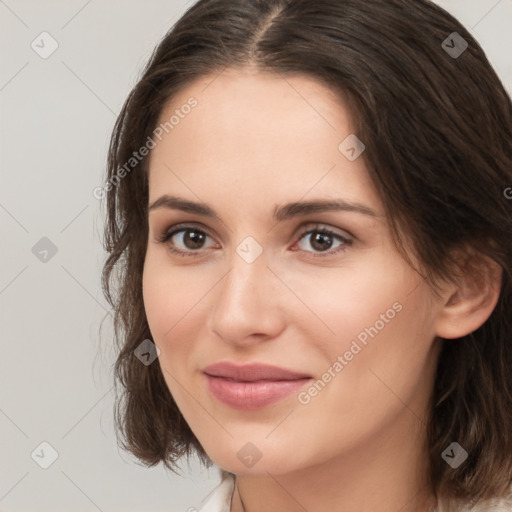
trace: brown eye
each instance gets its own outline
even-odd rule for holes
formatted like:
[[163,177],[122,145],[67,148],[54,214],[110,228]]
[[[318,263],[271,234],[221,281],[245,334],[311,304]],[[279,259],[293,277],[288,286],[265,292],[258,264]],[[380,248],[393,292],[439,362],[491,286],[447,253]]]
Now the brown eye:
[[[306,249],[300,249],[305,252],[313,252],[313,257],[324,256],[324,254],[314,254],[315,252],[322,253],[326,253],[326,256],[336,254],[344,250],[352,243],[351,239],[329,229],[317,227],[307,231],[301,235],[299,243],[305,240],[309,240],[309,244],[313,249],[313,251],[309,251]],[[337,243],[339,244],[335,249],[331,250],[332,246]]]
[[193,229],[187,229],[181,231],[185,234],[182,237],[182,243],[187,247],[185,248],[193,250],[196,249],[200,249],[204,243],[205,238],[207,235],[203,232]]
[[185,226],[178,229],[172,229],[165,231],[158,241],[168,245],[169,250],[173,253],[185,256],[197,256],[201,254],[199,250],[204,248],[205,240],[210,237],[208,234],[194,226]]

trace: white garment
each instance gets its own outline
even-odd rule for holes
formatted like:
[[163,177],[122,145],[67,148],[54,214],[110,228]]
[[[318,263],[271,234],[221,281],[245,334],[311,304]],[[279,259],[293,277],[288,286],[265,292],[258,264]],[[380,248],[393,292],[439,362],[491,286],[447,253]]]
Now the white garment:
[[230,512],[232,496],[233,496],[235,484],[235,480],[232,475],[228,475],[221,481],[219,485],[200,509],[199,512]]
[[[200,509],[199,512],[230,512],[232,499],[235,487],[235,479],[233,475],[228,475],[221,481],[219,485]],[[460,512],[512,512],[512,495],[506,499],[485,501],[473,506],[470,504],[462,505],[457,510]],[[449,509],[441,503],[435,512],[442,512]]]

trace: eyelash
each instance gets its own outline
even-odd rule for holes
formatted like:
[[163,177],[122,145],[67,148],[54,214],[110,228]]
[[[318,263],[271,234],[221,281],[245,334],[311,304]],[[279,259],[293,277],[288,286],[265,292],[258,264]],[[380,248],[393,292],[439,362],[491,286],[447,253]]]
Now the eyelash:
[[[338,248],[320,253],[313,253],[311,257],[327,257],[335,255],[345,250],[348,246],[352,244],[353,240],[344,237],[327,228],[318,225],[311,229],[307,230],[300,235],[298,241],[300,241],[308,235],[315,233],[319,233],[331,236],[344,243],[338,247]],[[157,240],[159,243],[166,244],[174,235],[183,231],[193,230],[194,231],[209,236],[205,231],[192,225],[180,225],[175,227],[175,229],[165,231]],[[172,245],[168,244],[168,250],[172,253],[182,257],[200,257],[203,255],[198,251],[184,251],[174,248]],[[304,252],[309,253],[312,251],[301,251]]]

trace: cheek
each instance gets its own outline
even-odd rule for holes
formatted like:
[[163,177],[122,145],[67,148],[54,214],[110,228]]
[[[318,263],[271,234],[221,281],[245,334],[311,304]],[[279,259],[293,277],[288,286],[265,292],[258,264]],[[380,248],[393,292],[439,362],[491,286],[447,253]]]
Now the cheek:
[[198,275],[199,272],[185,268],[171,267],[168,260],[168,256],[165,251],[155,250],[147,252],[143,275],[143,301],[148,323],[155,340],[166,344],[172,340],[176,341],[173,335],[180,327],[189,314],[193,314],[194,305],[199,302],[211,286],[206,275]]
[[341,313],[337,325],[338,341],[324,347],[328,355],[329,365],[324,368],[318,385],[319,391],[312,390],[310,405],[322,416],[332,415],[351,432],[349,437],[367,429],[381,429],[384,424],[394,421],[407,402],[409,411],[419,418],[424,417],[424,406],[429,394],[436,362],[436,354],[433,348],[434,334],[430,320],[432,312],[429,305],[430,293],[423,283],[413,292],[414,286],[393,287],[385,288],[387,293],[362,295],[344,303],[343,322]]
[[[433,311],[430,290],[417,274],[398,261],[394,261],[392,265],[367,265],[365,271],[344,274],[343,279],[326,281],[321,293],[314,294],[311,287],[309,304],[329,328],[331,332],[321,326],[323,334],[319,336],[311,327],[307,335],[318,352],[323,355],[316,367],[316,377],[321,380],[317,391],[311,390],[320,410],[337,410],[340,415],[352,419],[366,415],[359,406],[383,413],[403,404],[395,397],[410,398],[432,370],[433,362],[431,350],[434,338],[432,317]],[[320,326],[316,320],[315,327]]]
[[143,276],[143,299],[147,319],[153,340],[160,350],[159,360],[164,376],[173,395],[180,391],[175,387],[179,386],[169,375],[175,376],[180,383],[191,378],[197,364],[193,356],[201,340],[205,338],[204,334],[205,316],[208,310],[208,293],[218,279],[193,267],[171,267],[166,259],[165,251],[160,252],[147,255]]
[[[179,283],[170,280],[169,273],[160,257],[147,253],[143,276],[143,299],[146,316],[153,340],[160,350],[159,362],[165,379],[171,389],[172,382],[169,382],[169,376],[173,373],[169,362],[180,358],[180,345],[185,348],[186,344],[180,344],[176,334],[180,318],[184,318],[186,314],[184,306],[186,301],[180,299],[180,295],[176,290],[181,288]],[[172,351],[173,358],[168,357]],[[171,348],[171,344],[176,346]]]
[[194,317],[194,310],[192,306],[197,300],[192,286],[179,279],[179,273],[173,272],[172,279],[166,265],[156,263],[150,256],[146,262],[143,278],[143,297],[146,316],[153,340],[160,350],[158,361],[163,376],[169,390],[181,412],[189,418],[193,415],[190,398],[184,390],[190,388],[188,381],[194,369],[191,365],[194,346],[194,325],[198,324]]
[[[313,314],[294,316],[297,325],[310,330],[309,339],[326,355],[331,359],[349,349],[352,342],[357,336],[363,344],[372,336],[389,331],[390,324],[399,322],[404,315],[401,311],[417,281],[399,262],[382,259],[374,261],[369,257],[342,268],[328,268],[316,273],[316,277],[295,275],[289,277],[289,282],[293,283],[294,289],[300,291],[300,297]],[[312,332],[314,326],[316,334]]]

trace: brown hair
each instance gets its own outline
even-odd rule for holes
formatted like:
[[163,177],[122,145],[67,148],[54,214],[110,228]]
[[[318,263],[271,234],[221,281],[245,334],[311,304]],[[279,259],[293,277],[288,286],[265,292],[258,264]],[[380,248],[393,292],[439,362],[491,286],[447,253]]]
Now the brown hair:
[[[412,245],[426,278],[435,290],[437,279],[455,280],[453,249],[470,248],[495,260],[503,270],[500,298],[489,319],[473,333],[443,345],[438,364],[428,425],[431,486],[434,493],[474,500],[505,494],[512,480],[512,203],[504,192],[512,183],[512,102],[477,41],[454,17],[428,0],[200,0],[185,13],[158,45],[118,116],[109,147],[106,196],[105,248],[109,253],[102,272],[103,292],[114,309],[114,327],[119,353],[115,366],[116,381],[123,389],[116,403],[115,415],[122,446],[150,467],[162,461],[170,469],[176,468],[179,457],[196,452],[205,464],[211,463],[178,409],[166,385],[158,364],[144,365],[134,357],[134,349],[151,334],[145,314],[142,295],[142,274],[148,234],[148,159],[144,159],[120,180],[116,173],[145,142],[155,128],[163,108],[180,91],[195,80],[230,67],[253,66],[260,70],[283,75],[297,73],[311,76],[339,92],[351,109],[356,134],[367,145],[363,157],[386,210],[398,248],[406,257],[405,240]],[[467,460],[454,471],[440,455],[455,440],[470,454]],[[454,46],[454,31],[469,45],[456,57],[446,49]],[[116,297],[111,296],[113,269],[118,268]]]

